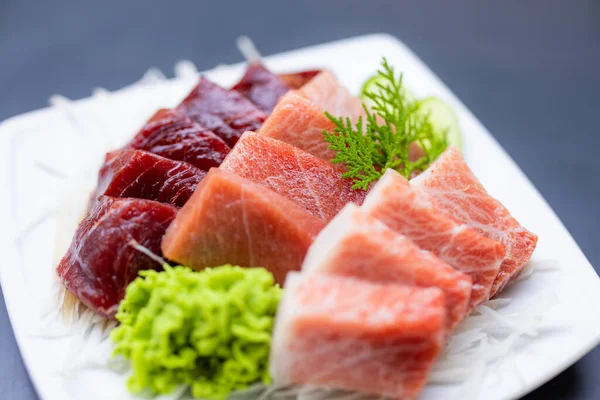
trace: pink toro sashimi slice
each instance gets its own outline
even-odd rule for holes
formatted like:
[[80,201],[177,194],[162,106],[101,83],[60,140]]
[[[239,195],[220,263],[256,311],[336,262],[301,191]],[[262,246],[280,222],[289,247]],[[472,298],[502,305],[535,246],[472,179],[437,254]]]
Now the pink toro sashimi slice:
[[329,149],[329,144],[324,139],[323,131],[333,132],[335,125],[325,115],[321,109],[296,91],[291,91],[282,97],[276,107],[260,129],[259,133],[290,144],[326,161],[330,162],[336,155],[336,151]]
[[344,205],[350,202],[361,204],[366,195],[365,191],[352,189],[352,181],[341,177],[340,171],[330,164],[304,151],[286,143],[252,132],[245,132],[223,162],[220,168],[234,173],[240,176],[262,185],[295,202],[311,214],[327,221],[334,217]]
[[299,270],[305,254],[315,237],[325,224],[321,219],[312,216],[293,202],[262,186],[224,170],[213,168],[208,173],[187,203],[180,211],[168,230],[162,243],[163,254],[169,259],[198,270],[229,263],[246,267],[263,267],[272,272],[277,282],[283,283],[289,270]]
[[363,211],[378,219],[395,231],[408,237],[420,247],[433,253],[443,261],[472,278],[473,286],[470,302],[470,309],[489,299],[491,289],[505,254],[505,248],[501,243],[490,239],[471,228],[450,218],[442,209],[434,205],[426,193],[411,186],[407,180],[396,171],[388,169],[366,197],[362,207]]
[[327,273],[346,276],[378,283],[392,283],[423,287],[437,287],[444,292],[448,313],[447,323],[449,332],[465,316],[469,303],[472,284],[470,277],[454,269],[431,253],[420,248],[408,238],[395,232],[373,217],[367,214],[354,204],[348,204],[319,234],[309,249],[302,267],[302,273]]
[[445,334],[445,308],[443,295],[440,289],[376,284],[351,278],[324,274],[309,274],[289,273],[284,297],[279,307],[272,342],[270,360],[270,370],[276,385],[303,384],[382,395],[397,399],[415,399],[425,383],[431,366],[443,347]]
[[471,171],[459,150],[453,147],[449,147],[428,169],[411,181],[412,185],[428,193],[433,202],[456,220],[467,224],[479,232],[491,239],[502,242],[506,248],[506,254],[491,290],[490,297],[502,290],[507,283],[518,276],[531,256],[537,244],[537,236],[520,225],[517,221],[501,203],[488,194],[484,187]]
[[335,77],[330,71],[324,70],[299,89],[299,93],[310,101],[323,111],[327,111],[334,116],[339,117],[349,117],[352,121],[356,122],[359,116],[364,115],[362,103],[359,98],[352,95]]
[[209,81],[209,80],[202,76],[198,84],[176,109],[198,123],[203,127],[213,132],[223,139],[229,146],[233,146],[241,134],[247,130],[258,130],[266,118],[266,114],[255,106],[250,100],[236,90],[227,90]]

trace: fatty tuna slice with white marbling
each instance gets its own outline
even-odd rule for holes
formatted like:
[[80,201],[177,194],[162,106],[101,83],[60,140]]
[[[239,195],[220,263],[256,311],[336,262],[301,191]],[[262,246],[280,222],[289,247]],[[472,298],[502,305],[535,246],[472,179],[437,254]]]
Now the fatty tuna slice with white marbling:
[[411,181],[411,185],[426,192],[436,206],[442,209],[455,220],[470,226],[478,232],[493,240],[503,243],[506,248],[506,254],[491,290],[490,297],[501,291],[508,282],[517,277],[531,257],[537,244],[538,237],[520,224],[499,201],[489,195],[481,183],[469,168],[459,150],[453,147],[449,147],[427,170]]
[[335,77],[330,71],[324,70],[299,89],[299,94],[306,98],[323,111],[327,111],[332,115],[338,117],[347,117],[356,122],[359,116],[363,116],[364,112],[361,100],[357,97],[352,95]]
[[224,160],[220,168],[255,182],[291,200],[313,215],[329,222],[349,201],[361,204],[366,195],[365,191],[352,189],[352,180],[341,178],[341,172],[330,164],[304,151],[286,143],[252,132],[246,132],[241,137],[236,145]]
[[402,176],[396,171],[389,169],[371,190],[362,207],[366,213],[378,219],[395,231],[408,237],[423,249],[430,251],[442,260],[456,269],[472,277],[473,285],[470,303],[470,309],[489,299],[492,285],[498,273],[500,265],[505,254],[505,248],[501,243],[486,237],[468,226],[453,219],[442,209],[434,204],[427,193],[415,188]]
[[448,330],[452,330],[464,317],[468,308],[472,285],[471,278],[467,275],[454,269],[431,253],[420,248],[408,238],[392,230],[375,218],[367,214],[354,204],[348,204],[319,234],[309,249],[302,267],[302,273],[326,273],[351,277],[382,284],[399,284],[422,287],[437,287],[443,291],[447,308],[447,322]]
[[376,394],[404,400],[415,399],[425,384],[429,370],[443,348],[446,332],[444,295],[438,288],[423,288],[389,284],[383,285],[335,275],[319,274],[290,273],[286,281],[286,289],[278,310],[272,341],[270,359],[270,371],[276,385],[301,384]]
[[337,153],[329,148],[329,144],[324,139],[323,131],[333,132],[335,124],[327,118],[322,109],[317,106],[297,91],[291,91],[282,97],[259,131],[260,134],[288,143],[330,163]]

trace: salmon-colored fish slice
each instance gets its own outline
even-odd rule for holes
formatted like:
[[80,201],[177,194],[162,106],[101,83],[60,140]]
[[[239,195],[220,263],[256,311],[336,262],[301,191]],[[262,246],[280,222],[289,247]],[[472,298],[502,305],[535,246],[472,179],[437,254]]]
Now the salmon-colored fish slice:
[[330,162],[336,155],[336,151],[329,149],[329,144],[324,139],[323,131],[334,132],[335,124],[327,118],[322,110],[296,91],[291,91],[282,97],[270,116],[263,125],[259,133],[288,143],[326,161]]
[[299,269],[308,248],[324,224],[322,220],[312,216],[291,201],[259,185],[224,170],[213,168],[208,173],[169,228],[162,243],[163,254],[169,259],[198,270],[208,267],[213,267],[228,263],[248,267],[263,267],[272,272],[277,281],[282,284],[288,271]]
[[309,249],[302,267],[304,273],[320,272],[346,276],[378,283],[393,283],[424,287],[437,287],[444,292],[448,314],[447,322],[449,331],[465,316],[470,299],[472,283],[470,277],[454,269],[431,253],[420,248],[411,240],[387,227],[383,223],[361,210],[354,204],[348,204],[319,234]]
[[220,168],[234,173],[252,181],[258,183],[295,202],[314,216],[327,220],[333,218],[342,207],[349,202],[361,203],[366,195],[365,191],[352,189],[352,181],[341,177],[340,171],[330,164],[302,150],[283,142],[252,132],[245,132],[222,164]]
[[518,222],[500,202],[488,194],[484,187],[471,171],[459,150],[450,146],[429,168],[420,175],[412,180],[410,184],[427,192],[436,205],[443,209],[456,220],[469,225],[479,232],[491,239],[502,242],[506,248],[506,254],[492,288],[490,297],[503,289],[506,284],[520,273],[531,256],[537,244],[537,236],[521,226]]
[[473,286],[470,303],[470,309],[489,299],[491,289],[505,254],[505,248],[501,243],[490,239],[464,224],[453,220],[440,208],[433,204],[429,196],[423,191],[413,188],[406,179],[397,172],[389,169],[371,190],[362,207],[365,212],[381,221],[389,227],[413,240],[420,247],[433,253],[442,260],[458,270],[467,274],[472,278]]
[[359,116],[365,115],[362,104],[359,98],[354,96],[342,85],[337,80],[333,74],[329,71],[323,71],[320,73],[299,89],[299,93],[313,103],[323,111],[327,111],[334,116],[339,117],[348,117],[353,121],[357,121]]
[[289,273],[284,297],[278,309],[270,356],[270,371],[276,384],[307,384],[389,396],[396,399],[415,399],[425,383],[430,368],[442,349],[445,335],[445,308],[443,295],[440,289],[376,284],[351,278],[330,275]]

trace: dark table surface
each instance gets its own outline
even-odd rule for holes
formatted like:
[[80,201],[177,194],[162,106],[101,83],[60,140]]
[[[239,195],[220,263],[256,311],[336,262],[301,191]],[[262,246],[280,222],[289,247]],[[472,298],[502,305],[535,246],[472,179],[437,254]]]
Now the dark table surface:
[[[387,32],[400,38],[437,73],[488,128],[516,161],[553,207],[597,270],[600,266],[600,209],[597,204],[600,193],[600,131],[598,120],[600,113],[600,1],[517,0],[501,1],[326,1],[194,1],[106,0],[102,2],[0,0],[0,120],[21,113],[46,106],[49,95],[60,93],[72,98],[87,97],[93,87],[119,88],[137,79],[150,66],[156,66],[170,74],[177,59],[192,59],[200,70],[242,60],[233,43],[239,34],[249,35],[265,55],[367,33]],[[600,349],[596,348],[572,367],[530,395],[526,399],[600,400]],[[18,351],[3,302],[0,307],[0,399],[27,400],[37,398]]]

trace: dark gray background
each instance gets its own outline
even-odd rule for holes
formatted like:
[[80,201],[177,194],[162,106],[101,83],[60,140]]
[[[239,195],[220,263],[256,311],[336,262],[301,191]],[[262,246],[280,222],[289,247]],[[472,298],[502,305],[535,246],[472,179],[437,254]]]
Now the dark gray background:
[[[86,97],[95,86],[116,89],[137,79],[151,65],[170,73],[177,59],[192,59],[200,69],[242,60],[233,43],[238,34],[250,35],[265,55],[365,33],[388,32],[400,38],[437,73],[490,130],[539,189],[566,225],[593,264],[600,268],[600,238],[598,198],[600,194],[600,129],[600,3],[596,1],[484,1],[325,1],[191,1],[107,0],[99,2],[57,0],[47,1],[0,0],[0,119],[45,106],[50,95],[60,93],[72,98]],[[600,399],[600,352],[597,348],[561,375],[525,399]],[[2,301],[0,311],[0,398],[15,400],[36,399],[35,394],[21,360]]]

